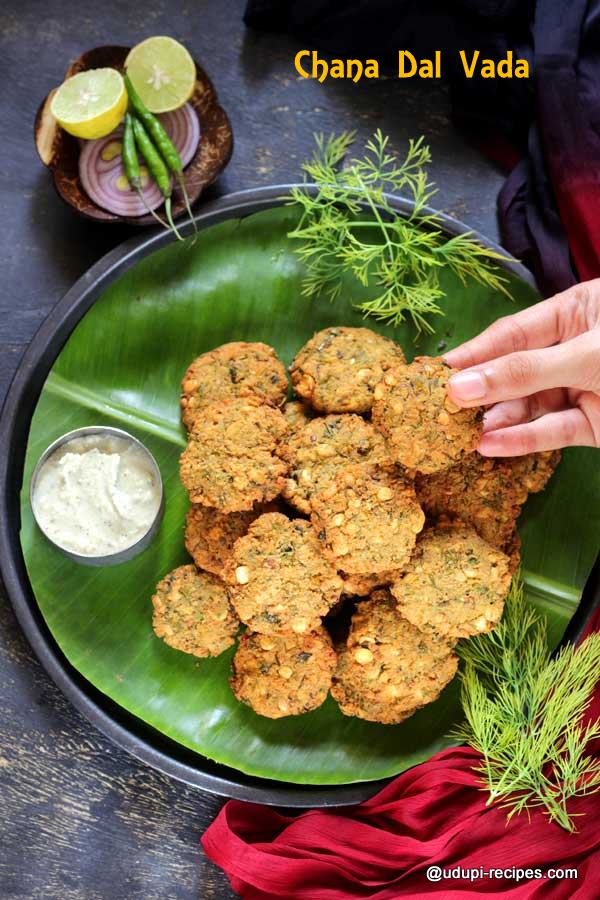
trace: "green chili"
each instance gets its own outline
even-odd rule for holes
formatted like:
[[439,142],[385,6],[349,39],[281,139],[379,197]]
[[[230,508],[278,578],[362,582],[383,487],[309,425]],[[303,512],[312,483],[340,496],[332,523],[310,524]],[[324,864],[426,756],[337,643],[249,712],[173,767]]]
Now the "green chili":
[[135,142],[132,117],[130,113],[126,113],[125,117],[122,147],[122,157],[125,173],[128,181],[132,189],[136,191],[147,210],[163,227],[168,228],[167,224],[154,210],[150,209],[143,194],[141,174],[137,150]]
[[168,223],[178,239],[183,239],[177,230],[172,218],[171,203],[172,190],[170,177],[164,162],[149,136],[141,121],[132,117],[132,127],[136,145],[159,189],[164,198],[165,204],[165,211]]
[[183,169],[182,162],[178,152],[160,121],[149,111],[135,90],[129,78],[126,74],[124,79],[128,93],[130,105],[136,116],[142,123],[154,142],[169,169],[176,174],[182,173]]
[[137,93],[129,77],[125,74],[124,79],[131,107],[148,132],[167,166],[175,175],[183,195],[187,211],[194,225],[194,229],[198,230],[192,213],[183,175],[183,164],[179,154],[162,124],[147,108]]
[[137,191],[141,190],[141,175],[138,156],[133,131],[132,116],[127,112],[125,116],[122,149],[122,156],[125,173],[131,188]]
[[132,118],[132,124],[135,142],[140,153],[144,159],[161,193],[165,199],[171,196],[171,184],[169,175],[165,165],[160,155],[155,147],[142,123],[137,118]]

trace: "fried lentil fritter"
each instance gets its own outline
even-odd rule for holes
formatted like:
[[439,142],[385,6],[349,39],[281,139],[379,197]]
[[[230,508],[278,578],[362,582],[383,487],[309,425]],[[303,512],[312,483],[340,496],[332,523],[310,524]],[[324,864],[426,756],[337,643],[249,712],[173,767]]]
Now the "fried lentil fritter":
[[354,465],[340,470],[329,487],[311,497],[312,522],[323,542],[324,550],[339,569],[351,574],[364,575],[401,569],[408,563],[417,538],[424,525],[425,516],[417,501],[414,488],[400,473],[374,466]]
[[346,596],[368,597],[375,589],[388,586],[393,582],[399,579],[402,574],[402,570],[393,570],[363,575],[357,574],[349,574],[342,571],[338,572],[343,581],[342,594]]
[[190,434],[188,445],[180,460],[181,481],[188,492],[192,502],[216,508],[225,513],[252,509],[254,504],[271,500],[279,494],[284,486],[288,467],[281,457],[281,443],[287,433],[287,424],[281,412],[268,406],[258,405],[248,400],[239,399],[228,402],[216,403],[205,409]]
[[339,469],[353,463],[369,463],[383,465],[389,462],[389,455],[383,438],[369,422],[365,422],[359,415],[340,414],[316,418],[299,430],[289,436],[283,447],[283,455],[290,468],[289,476],[283,490],[283,497],[302,513],[310,514],[310,499],[313,494],[327,487]]
[[527,494],[540,492],[544,489],[561,460],[561,454],[559,450],[549,451],[529,454],[518,457],[506,457],[503,461],[511,467],[514,481]]
[[281,513],[268,513],[261,516],[250,525],[247,535],[237,540],[234,547],[234,564],[232,602],[241,620],[253,630],[262,633],[271,633],[290,629],[300,635],[315,629],[320,625],[320,619],[335,605],[341,594],[342,580],[323,553],[320,543],[310,523],[304,520],[291,520]]
[[183,422],[189,430],[193,427],[200,413],[208,406],[215,402],[249,397],[254,398],[260,403],[275,407],[282,406],[287,393],[288,383],[284,366],[277,357],[272,347],[262,343],[233,342],[221,346],[200,356],[191,363],[182,379],[181,409]]
[[[489,541],[485,542],[502,551],[508,558],[509,571],[512,576],[518,570],[521,560],[521,540],[516,528],[509,535],[503,546],[497,546]],[[465,519],[455,516],[443,515],[428,523],[432,526],[444,528],[452,527],[459,528],[466,525],[473,527],[472,523],[467,523]],[[401,572],[399,576],[401,578],[404,573]],[[400,579],[397,578],[392,581]]]
[[240,622],[231,605],[227,586],[212,574],[200,571],[193,565],[184,565],[175,569],[159,582],[152,600],[153,608],[153,627],[156,635],[173,648],[199,657],[218,656],[234,643]]
[[302,635],[289,632],[269,635],[247,632],[242,637],[233,660],[233,672],[231,687],[237,699],[248,705],[258,714],[273,719],[291,715],[299,715],[319,707],[327,697],[336,665],[336,656],[329,637],[323,626],[316,630]]
[[510,544],[525,495],[515,484],[511,468],[505,461],[483,457],[478,452],[467,456],[457,465],[430,476],[417,476],[416,483],[417,496],[427,515],[435,520],[445,516],[462,518],[463,522],[473,527],[481,537],[493,546],[503,550]]
[[225,514],[216,509],[193,503],[187,514],[185,534],[185,545],[188,552],[198,567],[222,577],[224,572],[231,566],[233,558],[233,548],[236,540],[246,534],[251,522],[267,511],[275,511],[276,503],[271,504],[259,504],[251,510]]
[[560,460],[560,452],[553,451],[513,458],[486,458],[477,453],[468,455],[457,465],[430,476],[418,476],[416,482],[417,496],[428,516],[436,519],[444,516],[459,517],[467,524],[472,525],[480,536],[489,543],[511,555],[515,549],[514,533],[517,519],[528,494],[543,490]]
[[457,659],[447,642],[422,632],[403,617],[388,590],[377,590],[366,600],[359,603],[353,617],[347,645],[338,652],[338,662],[331,693],[345,715],[387,724],[399,723],[413,714],[417,709],[434,701],[456,673]]
[[492,630],[500,619],[511,582],[508,557],[481,539],[473,528],[456,523],[426,531],[418,542],[415,553],[403,577],[392,584],[391,590],[397,601],[401,614],[422,631],[453,641]]
[[288,425],[290,434],[294,431],[298,430],[312,420],[313,416],[312,412],[306,404],[297,400],[287,401],[282,411]]
[[509,559],[509,571],[512,577],[516,573],[519,568],[521,561],[521,540],[517,531],[515,530],[512,535],[510,540],[502,549]]
[[388,369],[405,361],[401,348],[393,341],[366,328],[330,327],[316,333],[297,354],[290,369],[292,383],[297,393],[318,411],[328,413],[368,413],[372,406],[375,386],[380,382]]
[[462,409],[456,406],[447,394],[448,379],[456,371],[446,365],[441,358],[418,357],[409,365],[399,366],[389,371],[374,390],[373,423],[384,434],[395,461],[427,475],[450,467],[477,447],[481,435],[483,412],[482,408]]

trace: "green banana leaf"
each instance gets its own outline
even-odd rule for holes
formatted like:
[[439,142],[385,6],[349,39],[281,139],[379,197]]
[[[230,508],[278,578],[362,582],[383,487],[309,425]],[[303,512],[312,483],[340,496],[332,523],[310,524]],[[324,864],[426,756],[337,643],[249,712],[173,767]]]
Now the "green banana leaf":
[[[302,784],[336,784],[376,779],[402,771],[452,743],[446,735],[461,718],[456,680],[438,700],[399,726],[382,726],[344,717],[331,699],[310,715],[274,721],[261,718],[235,700],[227,685],[232,651],[214,660],[201,661],[170,648],[152,634],[150,600],[155,584],[172,568],[187,561],[182,538],[188,501],[178,478],[178,458],[185,444],[178,404],[180,378],[191,358],[232,339],[272,343],[286,364],[314,331],[332,324],[359,325],[363,320],[350,304],[360,295],[350,283],[339,302],[312,301],[300,295],[301,270],[286,234],[296,222],[293,209],[279,208],[208,228],[194,243],[173,243],[138,263],[107,290],[76,328],[48,376],[32,421],[22,495],[22,545],[28,573],[43,616],[66,657],[86,679],[127,710],[186,747],[249,774]],[[115,568],[93,569],[74,564],[49,545],[35,527],[28,503],[29,478],[38,456],[53,439],[72,428],[98,423],[121,426],[146,443],[160,464],[166,493],[166,511],[158,538],[142,556]],[[598,548],[600,529],[600,472],[592,450],[569,450],[547,491],[529,500],[520,522],[527,595],[546,614],[553,643],[559,639],[575,609]],[[370,322],[372,328],[398,339],[408,353],[439,353],[441,339],[450,347],[473,335],[501,315],[532,303],[537,295],[524,283],[512,280],[513,301],[476,284],[465,286],[444,272],[446,318],[437,319],[437,335],[415,343],[411,326],[392,329]]]

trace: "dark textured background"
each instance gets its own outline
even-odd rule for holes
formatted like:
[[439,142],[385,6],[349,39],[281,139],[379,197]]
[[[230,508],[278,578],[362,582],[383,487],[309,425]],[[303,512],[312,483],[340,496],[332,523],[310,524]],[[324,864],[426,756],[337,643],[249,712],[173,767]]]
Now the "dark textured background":
[[[433,151],[432,173],[440,189],[435,203],[495,239],[495,197],[502,178],[451,126],[447,96],[441,85],[393,80],[318,83],[298,78],[292,65],[298,46],[284,37],[246,33],[242,22],[243,0],[149,0],[134,5],[118,0],[6,0],[0,13],[0,50],[2,145],[0,164],[2,200],[0,208],[0,400],[29,340],[58,299],[92,263],[131,233],[127,229],[83,223],[59,200],[33,146],[32,125],[37,106],[49,89],[59,83],[69,61],[87,48],[107,43],[130,45],[149,35],[167,33],[181,40],[208,71],[231,118],[235,137],[234,157],[210,196],[255,186],[297,180],[300,161],[310,153],[313,132],[355,127],[363,138],[378,126],[390,135],[394,146],[401,149],[408,137],[424,133]],[[222,804],[220,800],[172,781],[148,769],[112,745],[67,703],[38,665],[1,590],[0,607],[0,898],[43,900],[185,900],[233,897],[226,878],[203,857],[197,841]]]

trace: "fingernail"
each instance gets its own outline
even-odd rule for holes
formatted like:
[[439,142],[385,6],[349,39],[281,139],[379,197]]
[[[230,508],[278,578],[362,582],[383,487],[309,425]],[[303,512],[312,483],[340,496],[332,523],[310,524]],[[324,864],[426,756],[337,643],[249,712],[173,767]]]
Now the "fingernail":
[[487,415],[484,415],[482,426],[482,434],[495,430],[494,417],[492,416],[488,417]]
[[451,392],[456,399],[464,401],[478,400],[484,398],[486,394],[486,383],[484,375],[478,372],[462,372],[451,376],[449,383]]
[[483,420],[482,433],[490,432],[497,429],[506,423],[506,414],[495,407],[490,408],[492,409],[488,409],[484,415]]

